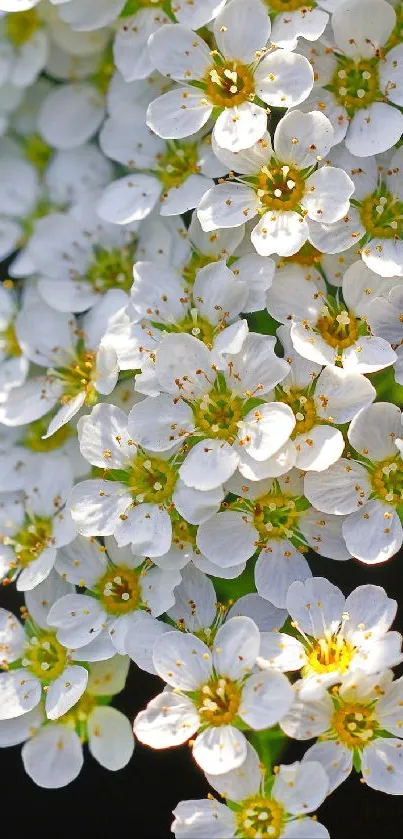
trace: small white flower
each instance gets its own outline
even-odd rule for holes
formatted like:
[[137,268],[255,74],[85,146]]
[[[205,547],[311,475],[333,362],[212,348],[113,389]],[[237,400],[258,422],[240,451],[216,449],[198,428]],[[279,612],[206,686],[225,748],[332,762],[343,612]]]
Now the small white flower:
[[304,702],[297,697],[289,713],[279,724],[287,736],[302,740],[318,737],[319,741],[304,754],[304,762],[314,760],[322,764],[330,780],[330,792],[348,777],[353,767],[362,772],[363,781],[370,787],[390,794],[401,794],[403,789],[402,775],[403,723],[402,703],[403,695],[403,679],[393,680],[393,674],[389,669],[382,673],[369,676],[358,671],[350,675],[337,691],[332,691],[314,702]]
[[329,834],[325,827],[307,814],[316,809],[325,799],[328,789],[328,778],[321,764],[313,759],[305,762],[279,766],[275,775],[264,777],[258,755],[248,743],[246,758],[242,766],[219,775],[208,773],[207,781],[224,798],[236,803],[236,808],[227,806],[213,799],[180,802],[174,812],[175,820],[172,827],[176,839],[196,839],[200,836],[217,836],[229,838],[240,836],[271,837],[275,839],[290,837],[308,837],[312,839],[329,839]]
[[304,701],[315,701],[321,698],[329,687],[341,683],[358,672],[370,675],[399,664],[402,660],[401,647],[402,639],[400,633],[388,631],[396,614],[397,602],[388,598],[382,587],[366,585],[356,588],[346,599],[338,588],[324,578],[314,577],[303,582],[297,581],[290,586],[287,596],[286,605],[297,633],[295,637],[284,633],[263,633],[261,650],[257,665],[265,670],[273,667],[287,672],[301,670],[302,680],[299,684],[299,696]]
[[[178,469],[181,458],[176,449],[170,457],[164,452],[152,453],[129,436],[135,407],[128,417],[122,410],[112,405],[100,404],[95,407],[90,415],[82,418],[79,425],[80,448],[83,455],[92,465],[102,469],[102,478],[77,483],[69,498],[70,510],[79,532],[84,535],[115,535],[119,546],[132,545],[133,552],[141,556],[153,557],[165,554],[171,548],[173,523],[181,515],[191,524],[197,524],[216,512],[223,498],[222,487],[213,488],[208,492],[201,492],[188,488],[181,479]],[[160,416],[154,412],[154,422],[163,424],[170,405],[165,413]],[[182,407],[179,403],[176,416],[179,424],[183,421]]]
[[[144,448],[158,452],[169,452],[180,442],[192,436],[195,443],[185,458],[179,470],[180,477],[187,486],[202,491],[213,490],[227,481],[237,468],[251,461],[266,461],[267,474],[280,474],[288,469],[288,465],[281,469],[276,458],[287,442],[295,424],[295,419],[289,406],[269,401],[265,398],[273,388],[288,373],[288,365],[274,354],[274,338],[248,332],[238,352],[226,355],[222,361],[222,371],[218,372],[215,355],[199,339],[187,334],[173,334],[165,337],[156,350],[155,377],[162,395],[148,398],[134,407],[129,418],[129,429],[132,436]],[[259,399],[257,407],[252,407],[250,399]]]
[[113,539],[106,539],[106,548],[95,540],[79,537],[58,554],[56,569],[62,578],[87,590],[87,594],[69,594],[56,601],[50,612],[48,619],[49,624],[57,628],[57,637],[63,644],[74,647],[76,660],[99,660],[109,658],[117,652],[131,655],[131,640],[138,634],[142,637],[150,620],[155,632],[160,628],[161,632],[167,627],[152,620],[167,611],[175,603],[174,588],[182,581],[178,570],[163,570],[144,564],[144,559],[135,555],[128,549],[118,549]]
[[92,756],[104,767],[112,771],[122,769],[131,758],[135,746],[130,721],[119,711],[105,705],[105,695],[110,697],[124,689],[129,661],[125,656],[116,656],[108,661],[90,664],[87,688],[75,706],[55,722],[48,722],[40,705],[33,710],[15,719],[0,722],[0,746],[17,745],[26,741],[21,753],[25,770],[32,780],[41,787],[48,789],[56,789],[67,785],[77,777],[83,765],[83,743],[87,742]]
[[2,576],[17,580],[17,591],[29,591],[47,578],[54,565],[58,549],[67,544],[75,537],[76,529],[66,505],[66,501],[73,483],[70,465],[66,457],[61,455],[52,457],[43,456],[39,472],[35,466],[35,461],[30,460],[25,471],[24,486],[24,503],[9,505],[7,512],[7,534],[3,539]]
[[334,516],[323,516],[309,504],[303,493],[303,479],[295,470],[276,480],[247,481],[240,476],[228,484],[227,489],[238,496],[235,501],[227,502],[226,509],[199,526],[196,540],[199,550],[213,565],[229,570],[238,568],[258,551],[258,556],[254,571],[255,584],[259,594],[277,607],[285,608],[288,588],[295,579],[304,580],[311,576],[310,568],[303,555],[308,546],[325,556],[340,560],[349,558],[341,532],[341,522]]
[[305,57],[278,49],[263,58],[270,33],[270,21],[267,10],[259,0],[234,0],[227,4],[214,21],[214,35],[218,49],[212,52],[204,41],[195,33],[179,24],[161,27],[148,41],[152,64],[166,76],[183,83],[150,104],[148,112],[148,124],[160,137],[176,139],[193,135],[205,124],[215,109],[219,112],[212,134],[218,145],[236,152],[250,147],[264,135],[267,125],[266,109],[254,101],[258,98],[266,104],[285,108],[297,105],[307,97],[313,86],[312,68]]
[[209,190],[200,202],[197,212],[202,227],[206,232],[219,227],[238,227],[258,214],[261,218],[251,233],[251,240],[259,255],[266,256],[277,253],[281,256],[290,256],[298,252],[310,236],[310,226],[313,221],[335,222],[345,216],[350,204],[349,200],[355,186],[344,170],[330,166],[317,167],[317,163],[328,151],[332,143],[333,131],[328,118],[317,112],[305,114],[298,110],[289,112],[279,123],[274,134],[274,152],[268,133],[246,152],[228,152],[213,145],[217,155],[232,169],[243,174],[236,179],[232,177]]
[[393,404],[380,402],[363,409],[352,421],[348,433],[348,438],[353,451],[351,459],[341,459],[320,475],[320,488],[317,474],[307,473],[305,480],[305,493],[312,503],[324,512],[347,516],[342,528],[347,547],[351,554],[368,564],[383,562],[392,556],[400,549],[403,539],[403,531],[400,519],[403,495],[402,430],[402,418],[400,409]]
[[282,323],[291,322],[290,338],[295,351],[306,360],[321,365],[341,365],[346,373],[354,374],[378,371],[394,363],[396,356],[389,343],[377,335],[373,335],[367,321],[368,308],[373,295],[381,292],[383,280],[372,273],[370,279],[364,265],[359,261],[346,270],[341,287],[334,296],[323,291],[323,282],[307,276],[299,266],[291,265],[277,275],[267,293],[267,307],[270,314]]
[[139,713],[134,723],[134,731],[140,741],[158,749],[182,744],[199,731],[193,745],[193,757],[206,773],[221,774],[242,765],[247,756],[247,740],[236,724],[241,721],[254,730],[261,730],[276,724],[292,704],[293,692],[290,684],[283,674],[273,671],[263,674],[253,672],[260,646],[260,632],[249,617],[234,617],[227,621],[218,631],[210,648],[196,636],[175,631],[166,633],[155,642],[153,653],[154,666],[158,674],[170,687],[150,702],[145,711]]

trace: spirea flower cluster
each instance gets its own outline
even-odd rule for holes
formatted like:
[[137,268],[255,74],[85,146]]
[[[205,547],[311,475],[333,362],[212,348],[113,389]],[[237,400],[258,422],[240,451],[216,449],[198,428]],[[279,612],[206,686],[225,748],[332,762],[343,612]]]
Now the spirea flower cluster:
[[[313,813],[353,770],[374,790],[403,795],[403,681],[393,669],[402,662],[401,636],[391,628],[398,604],[381,587],[364,583],[346,596],[322,574],[321,556],[337,562],[384,563],[403,545],[403,146],[403,2],[393,0],[0,0],[0,258],[6,261],[0,295],[0,574],[24,599],[20,617],[0,609],[0,746],[22,744],[23,767],[36,784],[49,788],[65,786],[80,774],[84,743],[103,767],[117,771],[131,760],[135,737],[156,750],[188,743],[213,792],[206,800],[179,802],[172,829],[176,838],[318,839],[330,835]],[[160,692],[132,722],[112,705],[126,680],[130,662],[162,679]],[[288,738],[308,742],[302,762],[273,766]]]

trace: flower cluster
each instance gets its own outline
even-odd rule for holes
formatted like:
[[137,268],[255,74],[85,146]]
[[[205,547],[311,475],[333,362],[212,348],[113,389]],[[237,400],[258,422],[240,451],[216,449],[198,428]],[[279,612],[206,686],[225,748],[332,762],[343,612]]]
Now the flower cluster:
[[[375,790],[403,795],[403,680],[393,671],[403,660],[401,635],[391,629],[398,604],[377,585],[362,584],[346,596],[321,574],[320,558],[377,565],[396,555],[403,543],[403,258],[403,2],[395,0],[0,0],[0,257],[5,266],[0,295],[0,579],[22,593],[21,619],[0,608],[0,747],[21,743],[24,768],[36,784],[53,789],[76,779],[83,762],[83,743],[104,767],[115,771],[129,763],[136,739],[157,750],[186,743],[218,798],[178,803],[172,828],[176,838],[318,839],[330,835],[312,814],[353,769]],[[163,689],[132,722],[110,704],[124,687],[130,663],[162,679]],[[270,758],[288,738],[311,741],[300,762],[273,766]]]

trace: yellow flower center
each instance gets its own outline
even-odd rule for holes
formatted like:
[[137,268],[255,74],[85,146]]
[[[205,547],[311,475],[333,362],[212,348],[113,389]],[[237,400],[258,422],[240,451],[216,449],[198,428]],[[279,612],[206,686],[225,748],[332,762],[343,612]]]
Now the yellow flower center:
[[22,664],[44,683],[50,682],[59,677],[65,668],[67,661],[67,650],[57,640],[55,634],[51,632],[42,633],[37,637],[32,637],[24,650]]
[[22,352],[17,339],[15,330],[15,326],[12,320],[8,325],[4,331],[0,332],[0,345],[2,349],[6,356],[16,358],[21,356]]
[[255,85],[252,71],[246,66],[240,62],[232,60],[230,61],[226,60],[219,64],[213,65],[207,74],[204,81],[205,91],[208,98],[214,106],[231,108],[247,101],[253,100],[255,93]]
[[207,437],[214,439],[222,439],[232,444],[237,437],[238,429],[238,425],[242,418],[243,399],[229,391],[220,392],[213,390],[209,393],[203,395],[200,401],[197,402],[193,409],[195,423],[197,430],[202,432]]
[[200,715],[202,723],[214,726],[220,726],[230,724],[236,716],[240,705],[241,693],[240,689],[236,683],[227,678],[220,678],[214,677],[206,684],[201,689],[196,696],[195,703]]
[[175,142],[171,141],[170,146],[165,153],[158,154],[156,158],[156,170],[165,190],[182,185],[187,178],[192,174],[197,174],[200,170],[198,163],[198,152],[197,145],[193,143]]
[[200,553],[197,548],[196,542],[197,526],[187,523],[181,516],[172,516],[172,542],[179,550],[183,550],[190,545],[196,553]]
[[336,710],[332,719],[332,727],[339,740],[351,749],[362,748],[376,736],[376,730],[380,727],[372,707],[358,703],[346,703]]
[[331,88],[337,100],[347,111],[352,116],[356,111],[366,107],[376,100],[380,100],[381,98],[377,61],[347,59],[343,58],[339,61],[331,82]]
[[283,807],[273,799],[260,796],[257,796],[246,799],[242,803],[241,809],[236,813],[237,827],[237,831],[236,836],[243,837],[243,839],[278,839],[281,835],[285,822],[285,815]]
[[150,503],[161,504],[170,501],[175,488],[178,476],[176,471],[169,462],[157,457],[152,457],[139,452],[132,464],[127,480],[128,486],[134,497],[138,503]]
[[134,610],[138,607],[140,600],[140,592],[139,579],[138,575],[135,571],[123,566],[117,566],[112,569],[107,571],[97,585],[97,590],[103,606],[106,612],[110,614],[120,615],[125,614]]
[[95,697],[86,692],[85,692],[74,706],[68,712],[58,719],[58,722],[73,728],[79,736],[82,743],[86,742],[88,739],[87,722],[90,715],[94,709],[98,704],[104,704]]
[[40,26],[40,20],[35,9],[31,9],[24,12],[14,13],[7,14],[5,20],[5,33],[8,38],[15,46],[19,47],[28,42]]
[[384,501],[394,505],[401,504],[403,500],[403,465],[400,458],[396,456],[377,463],[375,468],[371,475],[371,480],[373,491],[376,496]]
[[44,550],[51,545],[53,540],[52,535],[53,532],[51,519],[47,518],[33,517],[26,526],[9,539],[9,543],[13,545],[17,560],[20,567],[24,568],[28,567],[31,562],[37,559]]
[[223,321],[216,326],[213,326],[210,322],[200,316],[196,308],[193,308],[187,316],[173,327],[173,331],[177,332],[190,334],[202,341],[208,348],[212,348],[216,331],[220,331],[226,327],[225,317],[228,313],[223,312]]
[[314,329],[320,334],[327,344],[333,348],[338,348],[343,349],[352,346],[356,341],[360,333],[360,320],[353,314],[344,309],[336,309],[332,311],[326,309],[324,314],[318,319]]
[[308,655],[308,660],[307,671],[312,670],[317,673],[321,674],[333,672],[345,673],[354,657],[356,651],[354,647],[340,635],[336,635],[329,638],[323,638],[318,640],[314,645]]
[[260,536],[260,542],[259,547],[264,547],[269,539],[278,539],[291,538],[297,528],[299,519],[302,511],[298,510],[295,501],[291,496],[280,493],[276,494],[270,493],[258,499],[254,504],[253,523]]
[[315,248],[307,241],[297,253],[289,257],[282,258],[282,262],[297,264],[303,267],[313,267],[321,263],[323,256],[323,254]]
[[43,440],[43,436],[46,432],[51,418],[48,414],[24,427],[24,436],[21,442],[27,448],[35,452],[39,452],[44,453],[56,450],[62,446],[71,435],[72,431],[68,425],[64,425],[49,438]]
[[303,433],[310,431],[319,421],[317,417],[315,404],[313,400],[305,395],[304,391],[292,390],[286,391],[279,388],[278,400],[290,406],[296,419],[296,424],[292,434],[292,439]]
[[403,238],[403,201],[399,200],[386,190],[382,190],[382,193],[371,194],[362,201],[360,208],[360,214],[361,220],[367,232],[372,238],[391,239],[399,239]]
[[66,404],[85,390],[85,403],[88,407],[97,403],[97,396],[93,381],[95,370],[96,353],[88,350],[84,347],[78,347],[75,352],[74,358],[72,363],[63,367],[58,368],[52,372],[52,376],[63,384],[63,393],[60,399],[62,405]]
[[265,210],[272,210],[289,211],[297,208],[305,192],[305,182],[303,177],[299,171],[286,164],[276,163],[274,166],[268,165],[263,166],[256,179],[253,179],[255,188]]
[[39,171],[43,171],[45,169],[51,158],[54,150],[37,134],[31,134],[25,138],[24,147],[25,145],[25,154],[27,158]]
[[[111,289],[119,288],[125,291],[129,292],[133,283],[133,270],[135,241],[129,245],[125,245],[120,248],[105,248],[101,246],[94,247],[92,262],[85,275],[85,280],[91,284],[95,292],[102,294]],[[77,279],[81,279],[80,275]]]

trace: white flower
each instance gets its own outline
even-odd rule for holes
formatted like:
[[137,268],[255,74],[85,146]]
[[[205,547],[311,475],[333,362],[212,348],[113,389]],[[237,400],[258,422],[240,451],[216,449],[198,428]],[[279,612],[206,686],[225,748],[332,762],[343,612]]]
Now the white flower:
[[[170,23],[174,14],[178,22],[193,30],[197,30],[214,19],[225,6],[226,0],[192,0],[192,4],[185,0],[151,0],[133,14],[122,18],[115,37],[113,51],[115,64],[127,82],[139,79],[145,79],[155,69],[148,47],[149,37],[162,26]],[[170,13],[170,18],[166,13],[168,9]]]
[[342,220],[332,224],[313,223],[310,229],[310,239],[313,245],[320,250],[330,253],[339,253],[354,244],[359,246],[362,258],[367,266],[374,272],[386,278],[403,276],[403,198],[402,179],[400,173],[403,161],[403,149],[399,148],[393,155],[389,163],[378,166],[375,158],[356,158],[351,155],[343,155],[344,159],[342,165],[346,167],[355,185],[354,205]]
[[[131,303],[122,317],[108,331],[107,338],[116,351],[120,368],[135,370],[145,367],[148,372],[158,346],[168,333],[187,333],[201,340],[214,354],[218,368],[222,366],[221,355],[238,353],[248,333],[247,321],[239,319],[239,315],[247,308],[251,293],[247,280],[246,266],[243,272],[234,265],[234,270],[227,268],[223,259],[203,267],[197,274],[193,287],[189,282],[186,286],[179,272],[170,267],[161,268],[157,263],[137,262],[133,269],[134,281],[131,292]],[[254,293],[264,295],[264,291],[269,287],[274,270],[274,264],[269,260],[267,265],[263,264],[254,278]],[[143,388],[143,378],[136,376],[136,389],[147,394],[147,388]]]
[[[309,566],[302,554],[309,548],[340,561],[349,558],[341,532],[341,522],[334,516],[322,516],[310,505],[303,493],[303,479],[297,472],[292,471],[276,480],[263,480],[250,482],[240,477],[226,486],[238,498],[226,503],[226,508],[199,526],[196,540],[199,550],[212,564],[220,568],[242,572],[242,565],[258,551],[258,556],[254,570],[255,585],[259,594],[277,607],[285,608],[288,588],[295,579],[304,580],[312,575]],[[210,574],[214,571],[206,569]]]
[[246,759],[242,766],[220,775],[207,774],[208,783],[221,795],[237,805],[229,807],[211,798],[207,800],[181,801],[174,812],[175,820],[172,826],[176,839],[197,839],[202,836],[230,839],[239,836],[261,837],[273,839],[290,838],[329,839],[329,834],[325,827],[307,814],[316,809],[325,799],[328,789],[328,781],[326,773],[319,762],[313,760],[279,766],[276,774],[264,777],[257,752],[248,743]]
[[130,653],[131,637],[142,633],[142,626],[147,627],[147,617],[155,618],[167,611],[175,602],[174,589],[181,581],[181,574],[175,570],[166,571],[144,564],[143,557],[134,556],[129,549],[118,549],[113,539],[106,539],[106,548],[95,540],[79,537],[58,554],[56,569],[62,578],[87,590],[86,594],[68,594],[53,605],[48,618],[49,624],[57,628],[57,638],[65,645],[74,647],[76,660],[98,660],[110,658],[116,651],[121,654]]
[[290,586],[287,596],[286,605],[297,633],[295,637],[284,633],[263,633],[261,649],[258,665],[265,670],[274,667],[286,672],[302,670],[302,680],[299,684],[299,696],[304,701],[316,700],[322,697],[328,688],[344,681],[358,672],[370,675],[396,665],[402,661],[401,646],[402,639],[400,633],[388,631],[396,614],[397,602],[388,598],[383,588],[371,585],[357,587],[346,599],[338,588],[324,578],[314,577],[303,582],[297,581]]
[[300,266],[291,265],[276,276],[267,294],[267,307],[270,314],[282,323],[292,322],[290,336],[294,348],[303,358],[320,365],[341,365],[346,372],[351,374],[375,372],[393,364],[397,357],[388,342],[371,332],[366,319],[369,304],[372,296],[378,294],[383,281],[372,274],[370,279],[363,263],[359,261],[348,268],[343,278],[342,287],[333,295],[324,293],[322,280],[318,283],[315,278],[309,278],[309,283]]
[[133,730],[140,741],[158,749],[182,744],[199,732],[193,744],[193,756],[204,771],[219,774],[235,769],[245,761],[247,753],[247,740],[237,726],[238,721],[255,730],[261,730],[276,724],[291,706],[293,695],[291,686],[283,674],[273,671],[262,674],[253,672],[260,645],[260,633],[253,621],[246,617],[233,617],[218,630],[211,649],[196,636],[175,631],[166,633],[155,642],[153,653],[154,666],[158,674],[170,687],[150,702],[145,710],[136,717]]
[[[134,409],[130,412],[129,419],[123,411],[112,405],[100,404],[95,407],[90,415],[82,418],[79,424],[80,449],[83,455],[92,465],[102,469],[102,478],[83,482],[76,485],[70,495],[69,506],[78,531],[84,535],[115,535],[119,546],[132,545],[133,552],[141,556],[155,557],[166,553],[171,546],[173,524],[171,516],[175,519],[178,513],[192,524],[197,524],[216,512],[223,498],[222,487],[213,488],[210,492],[199,492],[185,486],[178,472],[178,452],[168,457],[165,452],[151,453],[130,436],[130,431]],[[165,415],[153,416],[158,422],[164,421]],[[182,408],[179,404],[179,422]]]
[[331,19],[335,46],[330,48],[323,44],[318,82],[321,86],[315,93],[324,104],[324,111],[335,124],[339,123],[340,141],[344,136],[348,150],[356,155],[369,156],[386,151],[399,140],[403,130],[403,117],[399,109],[403,102],[403,49],[399,39],[395,47],[393,39],[389,40],[396,23],[396,14],[391,5],[383,0],[348,0],[348,5],[341,3],[335,9]]
[[54,632],[50,630],[46,620],[46,615],[41,614],[40,598],[46,597],[50,603],[64,590],[72,588],[58,580],[55,574],[55,579],[41,584],[30,597],[30,602],[34,606],[35,620],[29,615],[24,628],[11,612],[0,608],[0,633],[2,649],[2,668],[6,671],[0,674],[0,691],[2,699],[0,715],[1,720],[12,720],[34,710],[43,699],[47,719],[57,719],[70,710],[79,700],[86,688],[88,679],[87,669],[81,665],[72,663],[72,651],[59,643]]
[[[279,459],[295,424],[295,419],[289,406],[265,400],[270,391],[288,372],[288,365],[274,354],[274,338],[248,332],[239,351],[222,358],[222,372],[217,372],[216,357],[199,339],[187,334],[168,335],[160,343],[156,352],[155,377],[162,395],[153,398],[149,397],[134,407],[129,417],[129,430],[132,438],[145,448],[157,452],[169,452],[179,443],[190,437],[195,443],[180,466],[179,475],[186,485],[196,490],[213,490],[228,480],[238,467],[242,470],[243,464],[266,461],[267,474],[275,475],[288,470],[288,465],[279,471]],[[258,405],[253,408],[250,399],[259,399]]]
[[67,544],[74,538],[76,530],[69,512],[65,505],[73,483],[70,464],[64,456],[47,457],[43,456],[39,471],[35,467],[35,462],[30,462],[27,467],[24,480],[24,503],[9,505],[7,521],[7,535],[3,537],[2,576],[17,580],[17,590],[22,591],[31,590],[47,578],[54,565],[58,549]]
[[296,450],[295,467],[305,470],[321,472],[337,461],[343,452],[345,443],[341,430],[334,427],[350,422],[359,411],[373,402],[376,396],[375,389],[365,376],[328,365],[322,370],[318,364],[306,360],[295,351],[290,336],[291,329],[287,324],[278,329],[277,333],[284,347],[285,356],[291,368],[289,375],[276,389],[276,398],[292,407],[296,420],[296,425],[291,436]]
[[123,226],[103,222],[95,213],[94,203],[97,199],[93,195],[84,203],[75,207],[68,213],[52,213],[37,222],[28,247],[29,259],[40,276],[38,280],[38,292],[47,304],[58,311],[67,312],[83,312],[95,305],[102,294],[117,288],[126,292],[130,290],[133,280],[133,263],[138,259],[151,259],[159,264],[167,264],[176,252],[176,241],[179,237],[182,229],[181,223],[152,217],[139,224]]
[[259,0],[232,0],[216,18],[213,27],[217,50],[212,53],[206,43],[195,33],[179,24],[161,27],[148,41],[152,63],[166,76],[183,83],[150,104],[148,111],[148,124],[160,137],[176,139],[193,135],[205,124],[215,109],[219,114],[214,126],[213,135],[218,145],[234,152],[251,147],[264,135],[267,125],[267,113],[263,107],[254,101],[258,98],[266,104],[285,108],[297,105],[307,97],[313,86],[312,68],[305,57],[278,49],[263,58],[270,33],[270,20],[265,7]]
[[335,222],[346,215],[355,185],[343,169],[327,166],[317,169],[317,163],[328,151],[332,143],[333,131],[328,118],[316,111],[305,115],[300,111],[292,111],[279,122],[274,135],[274,152],[268,133],[246,152],[230,152],[214,147],[218,156],[234,171],[242,172],[242,177],[227,180],[210,189],[200,202],[197,212],[202,228],[207,231],[220,227],[237,227],[258,214],[261,218],[251,233],[251,241],[259,254],[266,256],[277,253],[281,256],[290,256],[298,252],[310,236],[311,222]]
[[393,681],[393,674],[389,669],[382,673],[369,676],[358,672],[353,673],[338,690],[328,693],[314,702],[304,702],[297,697],[289,713],[280,724],[287,736],[302,740],[318,737],[319,741],[304,754],[304,762],[314,760],[322,764],[330,779],[330,792],[343,782],[354,768],[362,772],[363,780],[370,787],[390,794],[402,794],[403,787],[402,770],[402,754],[403,716],[402,712],[403,678]]
[[[213,178],[225,174],[228,170],[213,154],[209,140],[196,138],[194,142],[174,141],[165,142],[158,137],[154,137],[146,126],[142,129],[137,124],[135,128],[136,142],[143,150],[141,156],[133,152],[129,168],[134,172],[110,183],[106,188],[97,205],[97,213],[103,220],[118,224],[125,224],[140,220],[148,216],[158,204],[160,215],[171,216],[186,212],[197,206],[205,194],[214,184]],[[128,163],[126,147],[122,149],[122,129],[126,128],[119,123],[115,126],[109,122],[104,127],[102,145],[104,152],[124,163]],[[113,134],[116,128],[119,132],[117,145]],[[123,131],[124,143],[128,143],[127,131]]]
[[379,402],[361,411],[350,424],[348,438],[353,451],[351,459],[341,459],[320,476],[320,485],[314,472],[307,474],[305,480],[305,494],[317,508],[327,513],[346,516],[342,528],[347,547],[351,554],[368,564],[383,562],[392,556],[400,549],[403,539],[403,531],[400,519],[403,495],[402,430],[402,416],[399,408],[389,403]]
[[[26,304],[17,317],[17,335],[27,357],[36,364],[47,368],[46,378],[31,379],[24,385],[11,391],[6,401],[0,405],[0,418],[7,426],[22,425],[44,416],[59,400],[61,407],[50,421],[45,437],[52,435],[73,418],[82,407],[94,405],[98,399],[98,394],[111,394],[117,382],[119,373],[116,353],[105,337],[108,325],[127,300],[120,290],[111,290],[78,322],[73,315],[55,311],[39,300]],[[48,391],[50,403],[44,396]]]
[[83,743],[87,742],[92,756],[104,767],[112,771],[122,769],[131,758],[135,746],[130,722],[121,712],[105,705],[105,696],[109,698],[123,689],[128,671],[128,658],[117,656],[105,662],[90,664],[87,689],[75,706],[55,722],[48,723],[40,704],[33,710],[15,719],[0,721],[0,746],[16,745],[26,741],[21,752],[25,771],[36,784],[47,789],[61,788],[71,782],[78,776],[83,764]]

